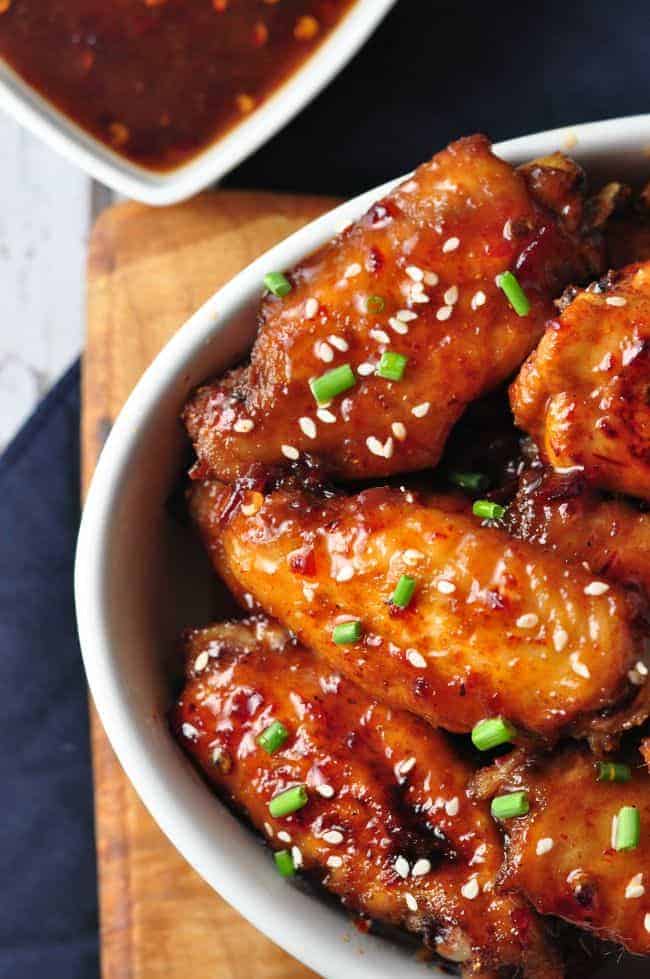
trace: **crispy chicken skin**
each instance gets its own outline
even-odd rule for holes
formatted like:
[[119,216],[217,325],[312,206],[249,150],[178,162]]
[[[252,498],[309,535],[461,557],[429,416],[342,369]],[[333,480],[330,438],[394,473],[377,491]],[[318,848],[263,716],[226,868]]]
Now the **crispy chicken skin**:
[[[567,282],[585,281],[601,272],[601,255],[591,236],[580,234],[583,174],[579,167],[561,154],[518,171],[493,155],[486,137],[472,136],[451,144],[341,234],[288,273],[293,289],[284,299],[267,293],[262,301],[258,333],[249,364],[198,390],[190,399],[182,416],[199,458],[195,474],[231,481],[245,473],[253,463],[269,464],[306,454],[317,457],[333,477],[362,479],[421,469],[437,463],[449,431],[469,403],[509,378],[536,344],[553,309],[551,301]],[[309,380],[344,364],[354,372],[354,385],[320,410],[310,389]],[[518,316],[495,283],[496,275],[513,269],[532,303],[528,316]],[[388,380],[376,373],[380,358],[386,350],[408,358],[401,381]]]
[[631,266],[578,293],[558,319],[550,323],[537,349],[531,354],[511,388],[511,401],[516,423],[535,438],[545,459],[556,469],[578,468],[597,487],[650,499],[650,263]]
[[[636,629],[637,604],[622,590],[598,581],[580,566],[569,566],[550,551],[515,539],[471,516],[420,503],[415,495],[388,488],[371,489],[354,496],[323,498],[290,486],[262,495],[205,481],[191,489],[191,510],[216,569],[244,604],[258,605],[293,631],[303,643],[388,704],[407,709],[448,730],[467,733],[481,718],[503,714],[522,730],[553,741],[562,732],[584,733],[601,724],[617,725],[617,711],[639,692],[627,675],[642,656],[642,641]],[[333,641],[333,629],[341,620],[361,619],[364,633],[357,644],[339,645]],[[394,587],[404,573],[417,579],[414,598],[404,611],[390,603]]]
[[[463,963],[466,976],[495,976],[500,966],[521,967],[527,976],[550,979],[562,973],[546,945],[536,915],[520,897],[496,894],[493,886],[503,858],[501,839],[484,802],[469,799],[465,790],[470,771],[443,736],[411,715],[385,707],[288,638],[281,628],[260,619],[219,625],[189,633],[186,643],[187,681],[171,720],[180,742],[222,796],[249,819],[275,850],[291,850],[295,865],[323,883],[352,912],[414,932],[441,955]],[[308,803],[292,815],[274,819],[267,808],[272,797],[297,784],[307,785]],[[257,746],[256,737],[274,721],[281,721],[290,736],[272,756]]]
[[[509,820],[507,826],[506,860],[500,880],[503,887],[524,893],[541,913],[555,915],[621,944],[634,953],[650,954],[650,889],[647,884],[650,860],[650,777],[637,754],[631,781],[625,783],[599,782],[595,759],[585,748],[572,746],[544,759],[524,758],[520,765],[505,764],[502,772],[495,770],[491,791],[505,792],[523,789],[529,793],[530,812],[527,816]],[[612,844],[613,820],[624,805],[639,809],[642,829],[638,848],[628,851],[616,851]]]

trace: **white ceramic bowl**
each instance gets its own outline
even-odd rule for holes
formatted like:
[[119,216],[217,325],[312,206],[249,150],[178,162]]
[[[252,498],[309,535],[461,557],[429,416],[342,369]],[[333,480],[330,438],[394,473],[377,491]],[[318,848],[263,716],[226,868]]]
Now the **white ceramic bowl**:
[[230,132],[183,165],[168,172],[154,172],[129,161],[95,138],[52,104],[0,59],[0,107],[90,175],[122,194],[151,205],[166,205],[185,199],[218,180],[256,150],[307,105],[358,51],[396,0],[358,0],[333,32],[297,72],[293,74],[257,109]]
[[[77,613],[84,661],[93,697],[112,746],[145,805],[179,851],[218,892],[266,935],[327,979],[389,979],[422,976],[425,969],[407,952],[379,938],[354,934],[351,942],[342,938],[354,931],[343,914],[290,887],[276,873],[267,852],[254,844],[249,831],[224,808],[199,777],[168,732],[165,715],[170,699],[168,664],[179,629],[206,621],[215,595],[212,577],[188,530],[178,527],[167,513],[165,502],[179,474],[184,440],[177,417],[190,390],[209,375],[225,369],[250,346],[255,330],[254,310],[260,296],[263,274],[290,266],[334,234],[338,228],[359,215],[394,182],[360,196],[315,221],[258,259],[209,300],[173,338],[142,377],[116,422],[99,461],[86,504],[78,545],[76,576]],[[515,163],[561,148],[567,148],[595,174],[637,179],[649,172],[650,115],[579,126],[530,136],[496,146],[497,153]]]

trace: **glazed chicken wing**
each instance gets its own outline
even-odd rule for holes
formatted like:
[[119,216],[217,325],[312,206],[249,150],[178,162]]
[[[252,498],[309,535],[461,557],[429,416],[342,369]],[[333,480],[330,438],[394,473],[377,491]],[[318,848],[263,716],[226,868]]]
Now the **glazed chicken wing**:
[[[524,893],[541,913],[555,915],[621,944],[633,952],[650,955],[650,777],[637,754],[628,782],[600,781],[598,763],[585,748],[571,747],[545,759],[523,759],[521,766],[506,764],[502,778],[496,770],[492,790],[504,793],[523,790],[528,793],[530,811],[528,815],[507,821],[506,861],[501,879],[502,887]],[[623,807],[635,808],[640,816],[641,830],[638,845],[631,849],[617,850],[617,827]]]
[[539,345],[523,367],[510,392],[516,423],[535,438],[544,457],[557,470],[579,469],[593,485],[650,500],[650,263],[630,267],[577,294],[558,319],[550,324]]
[[[506,380],[534,347],[563,285],[600,274],[600,252],[589,235],[580,234],[583,171],[561,154],[518,171],[493,155],[486,137],[474,136],[451,144],[349,228],[287,274],[292,289],[284,296],[265,295],[250,364],[196,391],[185,408],[184,421],[199,458],[195,474],[233,481],[256,463],[265,465],[306,455],[317,457],[332,476],[359,479],[424,468],[437,463],[449,431],[467,404]],[[531,304],[527,315],[517,315],[494,278],[513,269]],[[338,374],[321,380],[332,369]]]
[[[535,915],[520,897],[496,895],[493,885],[503,857],[501,839],[484,803],[470,800],[465,791],[470,771],[443,736],[409,714],[383,707],[325,663],[288,640],[287,634],[264,619],[220,625],[190,633],[187,642],[187,682],[173,715],[173,726],[181,743],[223,797],[245,815],[294,869],[320,880],[352,912],[411,931],[442,956],[462,963],[467,975],[495,976],[500,966],[522,967],[526,976],[547,979],[561,975],[554,957],[547,949]],[[305,787],[305,805],[282,816],[270,814],[270,801],[298,785]],[[258,737],[279,721],[285,729],[271,754],[258,745]]]
[[[352,497],[320,497],[289,486],[264,495],[205,481],[192,489],[191,509],[214,564],[232,590],[249,607],[260,605],[336,668],[387,703],[407,709],[448,730],[467,733],[480,719],[501,714],[522,730],[553,740],[562,732],[586,732],[606,717],[611,726],[639,693],[628,674],[643,657],[643,644],[636,628],[637,606],[624,591],[597,579],[579,566],[570,566],[545,549],[519,541],[469,515],[423,504],[410,493],[386,488],[368,490]],[[398,584],[415,590],[403,608],[394,594]]]

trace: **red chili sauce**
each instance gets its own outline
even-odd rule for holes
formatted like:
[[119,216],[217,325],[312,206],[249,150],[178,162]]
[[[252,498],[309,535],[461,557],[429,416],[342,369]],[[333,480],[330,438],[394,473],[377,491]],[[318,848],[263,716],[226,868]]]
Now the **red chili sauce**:
[[31,84],[71,118],[122,155],[146,167],[158,170],[173,169],[212,143],[258,106],[315,51],[351,6],[354,0],[0,0],[0,56]]

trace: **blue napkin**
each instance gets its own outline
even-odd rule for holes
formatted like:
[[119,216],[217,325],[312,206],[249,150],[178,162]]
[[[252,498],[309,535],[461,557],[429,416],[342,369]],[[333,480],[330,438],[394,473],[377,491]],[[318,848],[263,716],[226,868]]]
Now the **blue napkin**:
[[87,696],[76,632],[72,586],[74,548],[79,519],[79,367],[77,363],[59,382],[0,459],[0,649],[4,694],[0,717],[0,782],[4,796],[0,835],[0,979],[33,979],[46,968],[48,979],[96,979],[98,972],[97,906]]

